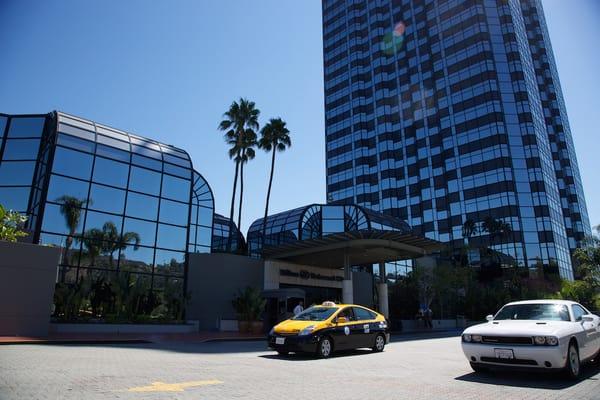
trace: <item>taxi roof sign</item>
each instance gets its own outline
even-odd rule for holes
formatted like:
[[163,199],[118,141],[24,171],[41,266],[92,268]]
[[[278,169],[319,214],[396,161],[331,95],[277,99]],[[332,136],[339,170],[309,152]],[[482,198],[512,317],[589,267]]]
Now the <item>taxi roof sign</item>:
[[322,304],[322,306],[329,307],[334,307],[337,305],[332,301],[324,301]]

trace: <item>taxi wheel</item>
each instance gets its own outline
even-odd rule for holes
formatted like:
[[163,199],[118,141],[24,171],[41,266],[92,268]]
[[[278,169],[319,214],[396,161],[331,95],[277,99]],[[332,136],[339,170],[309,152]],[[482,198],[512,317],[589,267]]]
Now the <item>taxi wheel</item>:
[[321,338],[321,339],[318,343],[317,352],[317,356],[321,358],[327,358],[331,356],[333,349],[333,341],[328,336]]
[[382,335],[380,334],[376,336],[374,345],[371,349],[375,352],[381,352],[384,350],[385,346],[385,337]]
[[572,341],[569,345],[567,353],[567,360],[565,370],[567,377],[574,380],[578,379],[580,374],[581,366],[578,349],[576,344]]

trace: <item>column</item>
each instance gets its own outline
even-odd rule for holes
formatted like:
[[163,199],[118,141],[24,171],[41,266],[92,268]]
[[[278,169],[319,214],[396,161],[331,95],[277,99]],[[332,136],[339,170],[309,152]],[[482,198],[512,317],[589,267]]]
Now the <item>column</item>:
[[378,300],[379,312],[389,319],[389,305],[388,288],[386,276],[385,262],[379,263],[380,281],[377,285],[378,295]]
[[342,299],[345,304],[353,304],[353,288],[352,273],[350,263],[350,259],[348,254],[344,254],[344,279],[342,283]]

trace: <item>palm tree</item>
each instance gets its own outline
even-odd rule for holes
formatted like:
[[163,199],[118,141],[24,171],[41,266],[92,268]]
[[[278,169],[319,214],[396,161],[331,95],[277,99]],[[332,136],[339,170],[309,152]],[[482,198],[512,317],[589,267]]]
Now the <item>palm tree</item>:
[[286,126],[286,122],[279,118],[273,118],[261,129],[261,137],[258,146],[267,152],[271,151],[272,155],[270,175],[266,199],[262,230],[263,245],[264,247],[266,232],[266,224],[268,213],[269,203],[274,172],[275,160],[276,151],[282,152],[291,146],[290,132]]
[[257,137],[255,132],[251,130],[246,130],[244,137],[241,143],[241,154],[239,155],[240,171],[240,194],[238,214],[238,221],[237,225],[238,229],[240,229],[242,210],[243,199],[244,181],[244,173],[243,175],[244,168],[244,164],[248,163],[248,161],[255,158],[255,152],[254,147],[258,146]]
[[84,233],[83,237],[76,238],[86,249],[87,253],[87,257],[89,257],[91,266],[94,266],[96,257],[100,254],[103,248],[104,238],[104,234],[102,230],[96,228],[92,228]]
[[68,262],[68,253],[75,237],[81,218],[82,208],[89,203],[88,200],[82,199],[67,195],[64,195],[55,200],[60,204],[60,213],[64,216],[66,225],[69,230],[69,233],[66,239],[65,244],[63,259]]
[[124,232],[120,235],[116,226],[113,222],[109,221],[102,226],[103,240],[103,251],[109,254],[109,265],[112,266],[114,261],[114,253],[119,250],[123,250],[127,248],[132,241],[134,250],[138,250],[140,241],[140,235],[135,232]]
[[[229,150],[229,157],[235,161],[235,172],[230,211],[230,220],[234,221],[234,209],[237,186],[238,175],[240,174],[240,165],[245,158],[244,149],[246,147],[244,137],[250,132],[255,133],[259,128],[258,118],[261,111],[255,107],[255,103],[244,98],[240,98],[239,103],[235,101],[231,104],[229,110],[223,114],[224,119],[219,123],[219,130],[225,131],[225,140],[232,146]],[[240,211],[242,202],[240,201]],[[229,236],[231,237],[231,231]]]

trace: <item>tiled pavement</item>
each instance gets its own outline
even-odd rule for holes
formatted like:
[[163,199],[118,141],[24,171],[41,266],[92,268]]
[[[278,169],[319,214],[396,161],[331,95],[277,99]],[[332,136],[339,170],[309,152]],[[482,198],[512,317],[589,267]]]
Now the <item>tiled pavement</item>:
[[168,342],[145,344],[95,345],[0,345],[0,399],[84,399],[107,398],[130,399],[236,399],[369,399],[373,398],[406,399],[600,399],[600,369],[588,367],[582,380],[577,383],[568,382],[555,375],[537,374],[493,374],[477,375],[472,372],[462,354],[458,337],[450,337],[414,340],[408,336],[390,344],[383,353],[374,354],[367,351],[358,351],[324,360],[295,356],[282,358],[267,350],[264,342],[249,341],[243,342],[193,343]]

